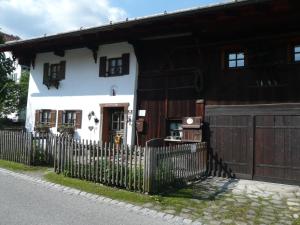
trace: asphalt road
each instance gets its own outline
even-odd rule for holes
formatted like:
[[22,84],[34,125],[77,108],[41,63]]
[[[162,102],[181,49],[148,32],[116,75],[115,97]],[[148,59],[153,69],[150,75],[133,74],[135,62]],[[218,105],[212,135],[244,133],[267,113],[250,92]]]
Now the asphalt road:
[[28,180],[13,176],[0,171],[0,225],[95,225],[140,225],[144,224],[151,225],[165,225],[169,224],[164,219],[141,215],[135,212],[129,211],[122,207],[104,202],[92,201],[79,195],[70,195],[54,189],[50,189],[42,185],[37,184]]

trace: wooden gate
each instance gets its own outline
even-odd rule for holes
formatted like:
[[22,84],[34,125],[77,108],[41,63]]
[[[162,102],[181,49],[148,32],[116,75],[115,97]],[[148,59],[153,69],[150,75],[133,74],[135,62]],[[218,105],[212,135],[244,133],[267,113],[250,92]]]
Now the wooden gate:
[[211,155],[218,160],[219,166],[211,166],[210,170],[215,175],[221,175],[220,170],[226,168],[230,173],[240,178],[289,183],[300,183],[300,110],[281,106],[280,110],[274,106],[248,107],[221,107],[207,110],[206,119],[207,126],[206,133],[206,137],[209,143]]
[[300,181],[300,116],[295,116],[279,115],[277,116],[256,116],[255,121],[255,162],[254,175],[255,179],[263,180],[278,181],[292,183],[295,181]]

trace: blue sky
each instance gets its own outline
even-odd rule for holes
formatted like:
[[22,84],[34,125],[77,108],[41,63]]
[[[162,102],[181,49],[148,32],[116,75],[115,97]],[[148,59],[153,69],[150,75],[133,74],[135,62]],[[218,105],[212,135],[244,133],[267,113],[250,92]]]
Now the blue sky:
[[201,6],[214,3],[224,2],[227,0],[0,0],[0,28],[3,32],[15,35],[19,35],[22,39],[26,39],[40,36],[49,35],[90,27],[100,26],[111,21],[115,22],[124,20],[127,18],[132,18],[156,14],[166,11],[172,11],[182,9]]
[[168,11],[172,11],[185,8],[196,7],[214,3],[222,2],[224,0],[112,0],[112,4],[116,6],[120,7],[127,11],[129,17],[137,17],[154,14],[164,12],[164,10]]

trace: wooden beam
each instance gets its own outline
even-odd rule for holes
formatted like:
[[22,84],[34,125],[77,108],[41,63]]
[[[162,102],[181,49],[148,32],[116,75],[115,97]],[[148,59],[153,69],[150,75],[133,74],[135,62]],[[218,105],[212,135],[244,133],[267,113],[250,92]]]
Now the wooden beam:
[[29,57],[30,61],[30,63],[33,69],[35,69],[35,66],[36,54],[34,54]]
[[98,48],[99,50],[98,44],[97,46],[95,45],[90,45],[86,47],[92,51],[93,58],[95,62],[95,64],[97,64],[98,52]]
[[61,49],[58,49],[54,51],[54,55],[62,57],[66,56],[65,55],[65,50]]

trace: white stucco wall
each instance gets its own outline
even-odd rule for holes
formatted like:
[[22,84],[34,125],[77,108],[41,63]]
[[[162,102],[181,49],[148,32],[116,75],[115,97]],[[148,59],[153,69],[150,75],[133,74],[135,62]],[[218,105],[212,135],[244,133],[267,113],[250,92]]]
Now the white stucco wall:
[[[65,51],[65,57],[61,57],[57,56],[52,53],[41,53],[36,56],[35,69],[31,68],[27,108],[26,128],[30,131],[34,131],[35,117],[35,111],[43,109],[60,110],[82,110],[82,128],[76,130],[76,137],[84,139],[99,140],[100,134],[101,120],[97,125],[93,122],[89,121],[88,115],[91,111],[95,111],[95,115],[100,121],[100,104],[109,103],[129,103],[129,110],[135,112],[134,108],[136,87],[137,69],[137,63],[133,48],[129,43],[119,43],[99,46],[97,65],[95,62],[91,50],[86,48],[69,50]],[[116,77],[99,77],[99,58],[102,56],[109,58],[121,57],[122,53],[130,53],[130,74]],[[49,90],[43,83],[43,67],[44,63],[58,63],[63,60],[66,60],[66,69],[65,80],[61,81],[58,89],[52,86]],[[127,123],[127,144],[132,144],[133,128],[131,123]],[[116,87],[116,96],[111,96],[111,86]],[[87,127],[92,125],[96,128],[91,132]],[[57,128],[52,128],[52,132],[56,133]]]

